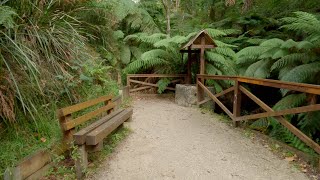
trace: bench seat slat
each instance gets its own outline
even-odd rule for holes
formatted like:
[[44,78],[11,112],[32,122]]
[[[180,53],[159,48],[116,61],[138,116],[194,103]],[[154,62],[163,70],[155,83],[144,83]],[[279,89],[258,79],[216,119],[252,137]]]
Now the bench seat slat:
[[104,112],[114,108],[115,106],[116,105],[112,102],[109,102],[107,105],[86,114],[77,118],[71,120],[63,124],[62,126],[64,130],[69,130],[91,119],[95,117]]
[[118,114],[125,110],[123,109],[119,109],[102,118],[88,126],[82,129],[73,135],[74,139],[74,143],[78,145],[83,145],[85,142],[85,135],[92,131],[99,126],[104,123],[108,121]]
[[125,121],[131,117],[133,113],[133,111],[130,107],[129,109],[126,109],[114,117],[112,119],[101,125],[97,128],[86,135],[86,145],[96,145],[100,142],[108,135]]
[[108,96],[104,96],[91,100],[81,103],[58,110],[58,116],[65,116],[81,110],[89,107],[102,102],[108,101],[112,99],[112,96],[110,95],[106,95]]

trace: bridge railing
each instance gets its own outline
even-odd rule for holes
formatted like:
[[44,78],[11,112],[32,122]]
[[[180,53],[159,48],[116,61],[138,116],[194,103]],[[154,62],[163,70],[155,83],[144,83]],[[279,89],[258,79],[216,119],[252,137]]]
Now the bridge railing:
[[[320,95],[320,85],[314,85],[301,83],[285,82],[277,80],[262,79],[245,77],[235,76],[226,76],[204,75],[197,75],[198,105],[208,101],[204,99],[204,93],[206,93],[216,104],[220,106],[223,111],[233,120],[235,126],[238,126],[240,121],[258,119],[260,118],[273,117],[279,121],[285,127],[319,154],[320,154],[320,145],[314,141],[297,128],[284,118],[284,115],[304,113],[308,112],[319,111],[320,109],[320,104],[317,104],[317,95]],[[277,111],[275,111],[251,92],[243,86],[245,84],[250,84],[270,87],[283,89],[287,89],[295,91],[309,94],[310,100],[308,105],[300,107],[293,108]],[[243,93],[262,108],[265,112],[256,114],[248,115],[241,115],[241,97]],[[231,87],[219,93],[214,94],[206,87],[205,82],[207,80],[226,80],[233,81],[234,85]],[[217,98],[232,92],[233,92],[233,107],[232,112]]]
[[175,84],[179,84],[177,83],[183,84],[186,82],[187,76],[186,74],[128,74],[127,77],[127,86],[130,88],[129,92],[134,92],[146,90],[153,88],[159,88],[159,86],[157,83],[157,81],[161,78],[170,78],[171,80],[169,86],[164,89],[168,90],[175,91]]

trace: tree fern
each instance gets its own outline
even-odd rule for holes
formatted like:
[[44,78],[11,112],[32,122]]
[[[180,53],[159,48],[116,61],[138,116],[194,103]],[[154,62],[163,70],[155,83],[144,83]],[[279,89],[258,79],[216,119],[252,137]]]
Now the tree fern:
[[[299,115],[299,121],[298,125],[301,130],[305,133],[311,137],[315,134],[320,131],[320,120],[319,122],[320,115],[320,111],[314,111],[316,112],[303,113]],[[320,140],[320,139],[318,139],[318,143]]]
[[294,68],[282,77],[281,80],[286,81],[304,83],[310,83],[311,78],[313,78],[320,70],[320,62],[313,62],[315,63],[305,64],[301,65]]
[[293,53],[284,56],[273,64],[271,68],[271,70],[274,70],[283,68],[288,65],[295,65],[296,63],[300,63],[305,59],[309,60],[313,58],[306,53]]
[[281,27],[283,28],[299,32],[302,32],[307,34],[312,37],[317,36],[319,36],[320,32],[320,21],[313,15],[309,13],[298,11],[300,12],[295,12],[295,17],[290,17],[282,18],[281,20],[286,24]]
[[302,94],[291,94],[286,96],[276,103],[273,107],[274,110],[277,111],[281,110],[288,109],[301,106],[306,100],[306,96],[303,92]]
[[158,93],[160,94],[164,92],[166,88],[171,82],[168,78],[164,78],[160,79],[157,83],[158,87]]
[[274,47],[281,47],[283,45],[284,41],[282,39],[274,38],[273,39],[269,39],[265,41],[264,41],[259,45],[263,47],[269,47],[267,48]]
[[269,68],[271,64],[270,61],[266,60],[261,60],[254,63],[248,67],[245,73],[245,76],[247,76],[259,78],[266,78],[270,76],[270,73]]

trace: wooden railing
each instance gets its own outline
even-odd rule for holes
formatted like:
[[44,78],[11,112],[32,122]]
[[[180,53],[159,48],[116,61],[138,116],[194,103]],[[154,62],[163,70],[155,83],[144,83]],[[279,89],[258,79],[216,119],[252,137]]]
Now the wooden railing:
[[176,91],[175,90],[175,84],[180,83],[180,84],[184,84],[186,81],[187,75],[185,74],[128,74],[127,77],[127,85],[130,89],[130,92],[134,92],[151,89],[152,88],[157,88],[160,86],[157,84],[157,80],[160,78],[168,78],[172,79],[168,87],[165,88],[168,90]]
[[[198,105],[208,101],[204,99],[204,93],[206,93],[216,104],[220,106],[223,111],[233,120],[235,126],[238,126],[240,121],[256,119],[269,117],[273,117],[276,119],[284,126],[310,147],[320,154],[320,145],[315,142],[310,138],[293,125],[283,117],[285,115],[302,113],[316,111],[320,111],[320,104],[317,104],[317,95],[320,95],[320,86],[318,85],[305,84],[301,83],[285,82],[276,80],[262,79],[234,76],[225,76],[203,75],[197,75]],[[250,84],[270,87],[283,89],[287,89],[299,92],[303,92],[311,95],[309,105],[277,111],[275,111],[265,103],[243,86],[243,84]],[[242,93],[249,97],[253,101],[262,108],[266,112],[255,114],[249,115],[245,115],[241,116],[241,97]],[[217,94],[213,94],[205,85],[205,80],[227,80],[234,81],[234,86],[223,91]],[[233,112],[230,111],[218,98],[233,91]]]

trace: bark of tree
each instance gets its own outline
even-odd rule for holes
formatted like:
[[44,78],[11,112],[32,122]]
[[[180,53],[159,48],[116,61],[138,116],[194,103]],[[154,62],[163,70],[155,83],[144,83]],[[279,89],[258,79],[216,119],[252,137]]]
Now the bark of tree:
[[180,0],[176,0],[176,5],[175,9],[176,7],[176,12],[178,12],[180,7]]
[[167,28],[166,32],[168,39],[170,36],[171,31],[170,20],[170,0],[168,3],[168,0],[162,0],[162,3],[164,7],[166,18],[167,24]]

